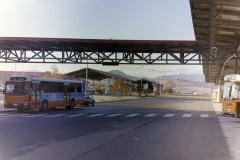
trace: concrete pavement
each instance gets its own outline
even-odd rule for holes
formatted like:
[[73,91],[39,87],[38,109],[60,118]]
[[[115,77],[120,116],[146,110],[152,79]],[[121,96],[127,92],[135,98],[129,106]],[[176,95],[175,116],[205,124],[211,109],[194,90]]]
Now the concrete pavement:
[[[135,100],[141,99],[140,97],[136,96],[121,96],[123,97],[117,96],[112,96],[98,95],[94,95],[94,96],[96,103],[106,102],[117,101]],[[222,109],[220,108],[222,108],[222,104],[221,103],[213,102],[212,101],[212,105],[213,107],[215,112],[217,113],[221,113]],[[0,111],[13,110],[11,109],[5,109],[3,106],[3,102],[5,101],[1,100],[0,101]],[[145,98],[150,98],[148,97],[142,97]]]
[[222,111],[222,103],[216,102],[212,102],[212,105],[216,113],[221,113]]

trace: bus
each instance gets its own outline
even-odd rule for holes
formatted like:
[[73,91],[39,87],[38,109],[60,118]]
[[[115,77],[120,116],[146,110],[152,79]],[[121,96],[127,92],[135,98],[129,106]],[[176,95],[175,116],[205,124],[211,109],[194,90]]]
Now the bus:
[[4,101],[4,108],[15,108],[20,111],[28,109],[36,109],[40,111],[45,111],[49,109],[54,109],[58,107],[62,107],[64,106],[69,109],[73,108],[77,105],[83,105],[84,101],[84,81],[66,80],[61,79],[39,78],[28,78],[24,76],[12,76],[9,80],[5,82]]
[[224,115],[228,114],[233,116],[234,117],[239,117],[240,111],[240,96],[239,92],[240,86],[240,75],[238,74],[229,74],[224,77],[224,87],[222,103],[222,114]]

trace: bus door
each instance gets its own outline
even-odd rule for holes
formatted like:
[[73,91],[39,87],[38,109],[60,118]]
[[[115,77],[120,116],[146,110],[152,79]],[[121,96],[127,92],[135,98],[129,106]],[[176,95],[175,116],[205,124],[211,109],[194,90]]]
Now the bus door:
[[35,108],[40,108],[41,104],[40,106],[40,82],[33,82],[32,85],[33,85],[32,88],[32,107]]
[[69,106],[70,105],[70,101],[69,103],[70,99],[69,101],[70,97],[69,86],[71,84],[67,83],[64,83],[64,104],[65,106]]

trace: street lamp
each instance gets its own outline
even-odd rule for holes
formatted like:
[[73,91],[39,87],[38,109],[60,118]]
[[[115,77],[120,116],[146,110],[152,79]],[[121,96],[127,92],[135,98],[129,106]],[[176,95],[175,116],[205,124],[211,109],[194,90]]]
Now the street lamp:
[[144,65],[143,64],[139,65],[141,66],[141,84],[140,88],[141,86],[140,91],[140,95],[139,95],[141,98],[142,94],[142,84],[143,86],[142,77],[142,73]]
[[235,53],[231,56],[225,61],[223,66],[222,69],[221,73],[218,79],[218,89],[217,102],[221,102],[221,78],[223,74],[225,68],[226,62],[227,64],[229,60],[230,61],[232,58],[236,57],[236,54]]
[[36,66],[31,66],[34,68],[35,76],[36,78]]
[[14,77],[16,74],[16,64],[15,62],[15,66]]
[[[161,75],[160,73],[159,82],[159,93],[161,96],[161,89],[162,91],[161,82]],[[153,71],[161,73],[165,73],[170,72],[172,71],[163,71],[151,70]]]
[[87,63],[86,72],[86,76],[85,89],[85,95],[87,95],[87,91],[88,83],[88,57],[87,59]]

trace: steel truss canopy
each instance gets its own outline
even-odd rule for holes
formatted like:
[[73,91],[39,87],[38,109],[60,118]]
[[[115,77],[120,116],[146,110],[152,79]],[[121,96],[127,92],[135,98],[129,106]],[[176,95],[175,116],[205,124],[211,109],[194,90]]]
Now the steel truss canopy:
[[0,63],[70,63],[114,65],[123,64],[147,64],[166,65],[190,64],[194,65],[198,64],[203,65],[203,72],[205,76],[206,82],[217,83],[218,80],[223,78],[226,74],[236,73],[240,74],[240,64],[238,63],[240,46],[240,0],[189,0],[192,14],[192,18],[196,41],[175,41],[153,40],[116,40],[110,39],[106,40],[100,39],[72,39],[50,38],[42,38],[0,37]]
[[[239,73],[240,65],[238,62],[239,58],[238,54],[240,47],[239,43],[240,43],[240,0],[189,0],[190,2],[192,17],[193,25],[196,38],[197,41],[200,46],[210,46],[208,51],[203,58],[203,72],[205,76],[207,82],[218,83],[219,79],[223,82],[223,78],[226,74]],[[208,63],[204,60],[211,59]],[[217,58],[215,62],[212,59]],[[223,75],[221,73],[223,69]],[[229,60],[228,62],[225,60]]]
[[64,75],[76,77],[82,77],[82,78],[86,76],[86,72],[88,72],[88,78],[93,80],[97,80],[99,81],[103,80],[107,78],[110,78],[121,79],[129,81],[133,81],[133,80],[123,76],[111,73],[98,70],[90,68],[84,68],[82,69],[70,72]]
[[103,64],[111,65],[122,64],[187,64],[203,64],[199,51],[199,47],[195,41],[173,41],[151,40],[114,40],[110,39],[106,40],[100,39],[72,39],[50,38],[38,38],[4,37],[0,37],[0,63],[14,63],[18,62],[23,63],[60,63]]

